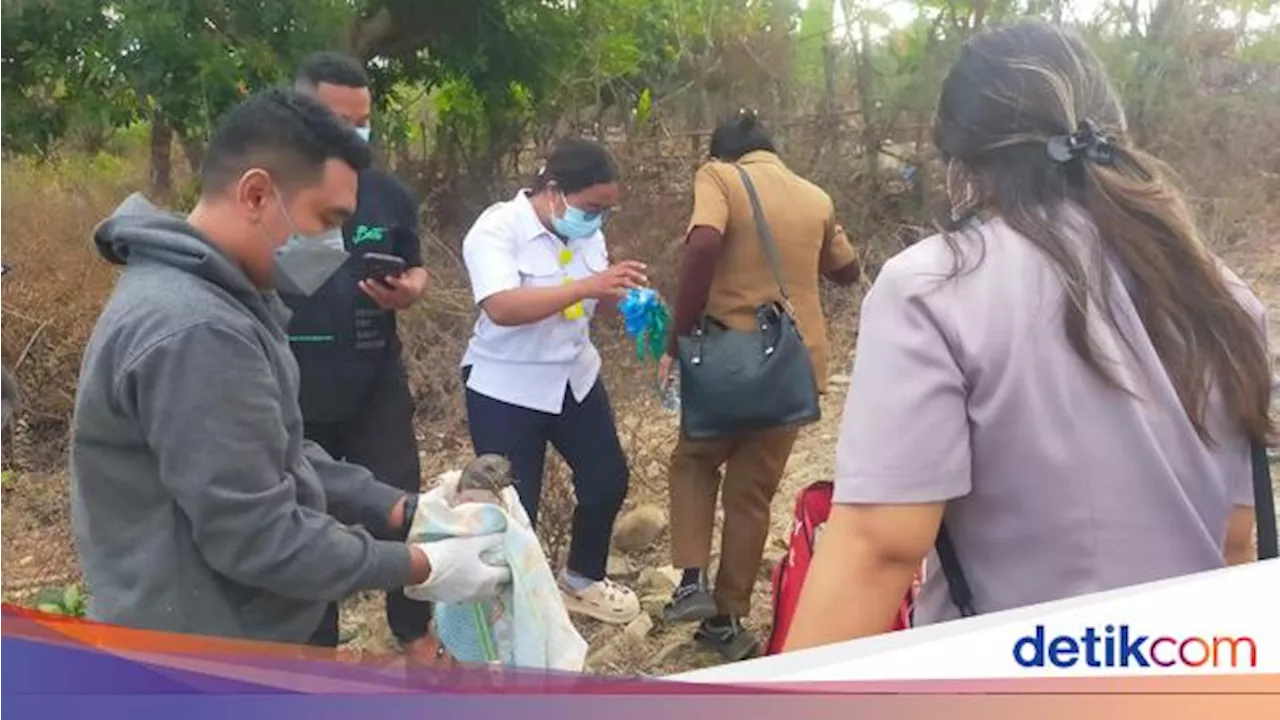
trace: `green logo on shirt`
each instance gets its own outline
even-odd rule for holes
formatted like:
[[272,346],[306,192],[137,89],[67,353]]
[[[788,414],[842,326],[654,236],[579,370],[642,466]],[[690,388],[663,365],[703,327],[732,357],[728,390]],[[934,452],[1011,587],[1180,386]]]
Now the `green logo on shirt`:
[[376,226],[360,225],[356,227],[352,241],[353,245],[360,245],[366,242],[382,242],[385,238],[386,228]]

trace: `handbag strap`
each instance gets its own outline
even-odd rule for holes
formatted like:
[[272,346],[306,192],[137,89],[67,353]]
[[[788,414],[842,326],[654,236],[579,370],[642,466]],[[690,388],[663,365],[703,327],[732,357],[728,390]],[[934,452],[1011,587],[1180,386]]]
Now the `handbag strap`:
[[969,617],[977,614],[973,606],[973,596],[972,591],[963,572],[944,522],[939,527],[936,542],[936,549],[940,563],[940,568],[947,582],[950,597],[953,603],[959,610],[962,617]]
[[[1258,560],[1277,559],[1280,541],[1278,537],[1271,475],[1266,446],[1261,443],[1251,443],[1251,465],[1255,505]],[[942,572],[947,582],[951,600],[960,611],[962,618],[975,615],[972,591],[963,572],[944,522],[939,528],[936,546]]]
[[740,165],[734,165],[741,177],[751,204],[757,232],[770,262],[771,268],[782,297],[790,312],[790,302],[788,292],[781,273],[780,263],[771,229],[766,219],[755,187],[747,171]]
[[1278,540],[1271,472],[1265,443],[1252,443],[1251,448],[1252,472],[1255,506],[1258,560],[1277,558],[1277,550]]

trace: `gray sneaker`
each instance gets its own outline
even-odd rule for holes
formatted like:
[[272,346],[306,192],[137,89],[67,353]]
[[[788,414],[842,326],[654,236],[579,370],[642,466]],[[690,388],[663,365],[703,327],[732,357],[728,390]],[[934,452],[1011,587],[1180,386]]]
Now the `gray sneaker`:
[[754,633],[744,627],[738,619],[734,618],[726,624],[714,625],[704,621],[695,632],[695,639],[721,655],[726,661],[736,662],[756,657],[759,652],[759,643]]
[[717,613],[716,603],[710,592],[701,585],[686,585],[677,588],[673,593],[671,601],[663,608],[663,617],[666,622],[671,623],[702,621],[714,617]]

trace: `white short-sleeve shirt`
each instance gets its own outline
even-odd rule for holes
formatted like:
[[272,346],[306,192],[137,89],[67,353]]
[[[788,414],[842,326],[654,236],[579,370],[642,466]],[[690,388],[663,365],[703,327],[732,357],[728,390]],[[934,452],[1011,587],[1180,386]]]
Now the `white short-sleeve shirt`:
[[[570,319],[563,311],[536,323],[520,326],[499,326],[481,309],[461,365],[472,368],[467,384],[469,390],[510,404],[553,414],[560,414],[568,385],[577,401],[582,401],[598,379],[601,359],[589,336],[589,326],[597,304],[595,300],[584,300],[581,316]],[[499,292],[524,287],[553,286],[580,279],[608,268],[608,257],[603,234],[599,231],[588,237],[565,242],[546,229],[537,216],[524,189],[510,200],[493,204],[480,215],[464,239],[463,254],[476,304]]]

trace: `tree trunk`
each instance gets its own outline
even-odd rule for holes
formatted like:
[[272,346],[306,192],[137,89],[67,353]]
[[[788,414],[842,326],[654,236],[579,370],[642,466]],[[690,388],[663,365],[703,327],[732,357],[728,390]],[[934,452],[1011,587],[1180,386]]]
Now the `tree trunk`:
[[989,0],[975,0],[972,2],[973,8],[973,12],[970,27],[970,31],[975,33],[984,26],[989,4]]
[[204,146],[203,142],[197,138],[192,138],[185,134],[179,132],[178,137],[180,146],[189,169],[193,176],[199,176],[203,162]]
[[860,37],[857,52],[857,86],[862,134],[864,158],[869,179],[873,185],[878,185],[880,144],[876,125],[878,114],[874,97],[874,72],[870,63],[872,43],[870,33],[870,24],[864,17],[859,22]]
[[1248,31],[1248,24],[1250,16],[1250,9],[1251,5],[1248,3],[1239,3],[1240,7],[1237,10],[1237,21],[1234,33],[1237,43],[1243,44],[1246,38]]
[[1133,76],[1142,79],[1142,87],[1136,102],[1130,102],[1130,124],[1135,137],[1143,146],[1156,143],[1156,133],[1162,125],[1157,119],[1165,115],[1174,100],[1167,95],[1176,82],[1182,79],[1187,58],[1180,56],[1175,49],[1179,46],[1180,39],[1187,34],[1187,0],[1159,0],[1152,12],[1143,47]]
[[770,5],[771,15],[770,19],[771,39],[768,55],[772,66],[768,69],[773,73],[773,90],[774,100],[772,112],[779,117],[790,104],[790,87],[792,76],[793,39],[790,30],[790,20],[796,9],[796,0],[773,0]]
[[836,51],[829,33],[824,39],[822,49],[824,89],[821,105],[821,135],[816,143],[811,167],[816,167],[820,162],[829,144],[834,150],[834,157],[841,157],[839,119],[836,115]]
[[167,198],[172,188],[172,161],[171,150],[174,134],[172,126],[162,112],[157,110],[153,115],[150,134],[150,191],[156,199]]
[[822,49],[824,87],[823,106],[823,114],[832,115],[836,109],[836,49],[829,34],[824,37]]

